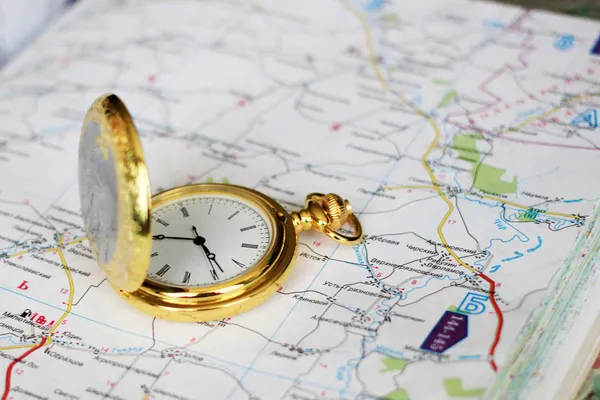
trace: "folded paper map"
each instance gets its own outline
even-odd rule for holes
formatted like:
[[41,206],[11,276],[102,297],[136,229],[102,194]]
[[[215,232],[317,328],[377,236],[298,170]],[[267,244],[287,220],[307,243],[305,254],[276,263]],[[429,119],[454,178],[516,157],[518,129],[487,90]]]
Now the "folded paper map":
[[[566,399],[575,397],[598,352],[599,322],[598,258],[600,141],[597,116],[600,105],[600,23],[517,8],[464,0],[380,1],[289,1],[97,0],[79,3],[6,66],[0,75],[0,384],[2,399],[352,399]],[[154,319],[128,306],[113,292],[93,257],[82,227],[77,182],[77,148],[83,117],[95,97],[114,92],[128,105],[141,136],[154,192],[190,183],[228,182],[258,189],[291,210],[301,206],[306,192],[335,192],[350,200],[365,230],[365,243],[342,248],[315,232],[302,236],[296,268],[276,295],[258,308],[225,320],[186,324]]]

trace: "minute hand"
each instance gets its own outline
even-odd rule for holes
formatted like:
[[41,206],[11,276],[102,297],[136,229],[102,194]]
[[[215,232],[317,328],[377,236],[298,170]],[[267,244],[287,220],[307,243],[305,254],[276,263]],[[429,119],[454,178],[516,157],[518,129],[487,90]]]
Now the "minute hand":
[[202,247],[210,263],[214,262],[217,266],[221,272],[224,272],[217,261],[216,262],[215,254],[210,252],[210,251],[203,243]]
[[192,241],[195,239],[191,238],[179,237],[170,236],[166,236],[161,234],[162,235],[155,235],[154,234],[153,239],[160,240],[168,239],[181,240],[188,240]]

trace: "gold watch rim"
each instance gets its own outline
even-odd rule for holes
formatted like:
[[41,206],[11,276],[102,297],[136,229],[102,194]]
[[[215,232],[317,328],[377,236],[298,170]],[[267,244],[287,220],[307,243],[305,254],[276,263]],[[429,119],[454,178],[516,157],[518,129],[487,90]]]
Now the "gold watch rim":
[[129,293],[120,292],[128,302],[144,312],[165,319],[180,321],[203,321],[220,319],[246,311],[258,305],[275,293],[291,271],[297,253],[298,239],[291,217],[281,205],[271,198],[250,188],[228,184],[192,184],[173,188],[158,194],[152,197],[152,207],[159,207],[164,204],[195,195],[202,194],[223,195],[245,200],[264,212],[271,225],[272,237],[265,253],[252,268],[238,276],[215,285],[188,287],[166,284],[147,278],[137,290]]
[[[101,134],[107,137],[113,155],[118,194],[117,201],[118,229],[115,249],[112,258],[106,263],[101,262],[92,239],[88,231],[88,238],[98,264],[113,287],[123,291],[134,291],[143,284],[150,261],[150,253],[152,244],[150,218],[151,196],[149,179],[143,152],[138,133],[131,116],[123,101],[118,96],[109,93],[98,97],[86,112],[81,132],[82,139],[88,125],[93,122],[100,126]],[[128,273],[123,274],[124,267]]]

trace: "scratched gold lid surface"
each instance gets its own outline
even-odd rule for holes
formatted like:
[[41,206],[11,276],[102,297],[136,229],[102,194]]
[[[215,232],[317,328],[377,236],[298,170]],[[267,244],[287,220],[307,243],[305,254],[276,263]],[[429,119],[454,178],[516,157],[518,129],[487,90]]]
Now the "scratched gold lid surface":
[[128,110],[120,99],[114,94],[108,94],[100,97],[91,105],[84,120],[80,137],[78,174],[81,209],[88,239],[99,266],[103,269],[110,283],[120,290],[130,292],[139,288],[145,279],[149,264],[152,244],[150,214],[151,200],[149,179],[138,134]]

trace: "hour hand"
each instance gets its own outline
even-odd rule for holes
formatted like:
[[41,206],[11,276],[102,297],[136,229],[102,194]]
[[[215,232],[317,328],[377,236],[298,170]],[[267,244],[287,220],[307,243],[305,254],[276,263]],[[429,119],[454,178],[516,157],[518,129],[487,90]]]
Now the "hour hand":
[[167,236],[160,234],[158,235],[153,235],[152,238],[156,240],[172,239],[177,240],[187,240],[192,241],[195,239],[193,238],[178,237],[172,236]]

